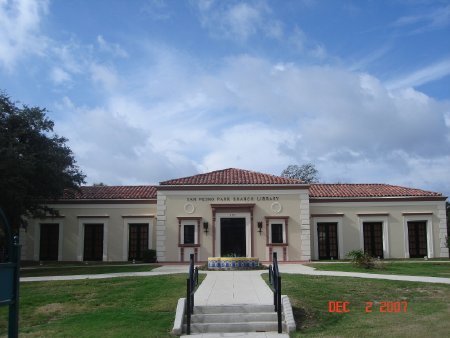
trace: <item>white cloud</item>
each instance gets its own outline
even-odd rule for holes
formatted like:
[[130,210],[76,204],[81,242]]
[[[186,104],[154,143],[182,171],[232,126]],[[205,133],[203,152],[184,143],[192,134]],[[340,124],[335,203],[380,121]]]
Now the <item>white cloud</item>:
[[267,37],[278,39],[282,38],[283,34],[283,24],[278,20],[272,17],[272,12],[265,1],[261,1],[253,3],[241,2],[234,3],[226,2],[201,1],[195,3],[199,11],[201,24],[210,31],[211,35],[215,37],[226,38],[240,42],[244,42],[260,33]]
[[156,20],[160,21],[167,20],[171,18],[172,14],[167,5],[167,2],[164,0],[146,0],[146,1],[141,10],[144,13],[148,15],[154,20]]
[[213,146],[211,150],[203,159],[201,163],[201,167],[204,171],[215,170],[231,167],[246,168],[250,168],[254,170],[273,172],[280,173],[290,162],[290,157],[280,149],[286,147],[293,147],[297,139],[297,137],[293,131],[287,130],[280,130],[261,123],[247,123],[232,126],[221,131],[218,136],[212,136],[210,140]]
[[50,76],[51,80],[57,85],[69,82],[71,81],[71,76],[65,71],[59,67],[54,67],[51,71]]
[[[128,74],[117,74],[112,66],[96,64],[92,68],[105,104],[97,107],[73,108],[76,124],[72,121],[63,121],[81,165],[85,167],[91,181],[103,181],[108,184],[132,182],[145,183],[227,167],[240,167],[278,174],[290,163],[316,162],[324,181],[375,181],[411,185],[421,187],[435,187],[439,191],[446,172],[441,165],[447,165],[450,129],[447,123],[450,103],[437,101],[412,88],[391,91],[378,79],[366,73],[360,73],[329,66],[299,66],[294,63],[272,62],[266,59],[247,55],[236,56],[220,61],[217,69],[204,68],[175,50],[158,48],[146,50],[147,67]],[[430,171],[435,176],[426,177],[425,165],[430,162]]]
[[399,18],[392,23],[392,26],[397,27],[406,27],[410,29],[410,34],[416,34],[432,30],[441,29],[446,27],[450,25],[450,5],[446,5],[448,6],[438,7],[431,10],[424,11],[423,13],[417,15],[403,16]]
[[124,58],[128,57],[128,53],[118,44],[116,43],[112,43],[108,42],[104,39],[102,35],[98,35],[97,38],[97,42],[99,46],[100,51],[106,52],[111,54],[114,56]]
[[116,72],[113,67],[108,66],[94,63],[92,63],[90,68],[91,74],[92,79],[94,83],[98,83],[104,88],[108,90],[112,90],[117,86],[119,81],[117,77]]
[[318,42],[316,42],[312,39],[308,37],[306,33],[300,28],[298,26],[294,27],[294,28],[287,41],[297,52],[306,56],[312,57],[313,59],[317,59],[322,60],[326,58],[327,54],[326,49],[324,45]]
[[174,161],[166,154],[154,148],[149,141],[150,133],[143,128],[132,126],[125,114],[120,114],[101,107],[90,108],[86,107],[74,107],[69,98],[65,98],[61,104],[66,109],[72,109],[70,120],[58,123],[58,131],[68,137],[71,148],[76,155],[78,163],[87,175],[89,183],[102,182],[109,184],[153,184],[170,176],[176,177],[187,171],[195,170],[194,165],[188,160],[179,155]]
[[395,89],[419,86],[442,78],[450,75],[450,59],[446,59],[417,70],[411,73],[389,81],[385,85],[390,89]]
[[0,3],[0,65],[9,70],[13,69],[17,60],[27,55],[44,55],[47,42],[46,38],[40,34],[40,26],[42,18],[47,12],[48,1],[44,0],[40,1],[26,0],[2,0]]

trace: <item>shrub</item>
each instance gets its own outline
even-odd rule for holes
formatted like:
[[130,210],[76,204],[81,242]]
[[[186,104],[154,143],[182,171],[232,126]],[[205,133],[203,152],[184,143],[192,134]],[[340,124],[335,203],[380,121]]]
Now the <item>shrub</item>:
[[360,249],[361,250],[354,250],[350,251],[347,255],[351,260],[353,264],[359,267],[365,268],[368,269],[375,268],[375,262],[374,258],[367,253]]
[[143,261],[147,263],[153,263],[157,261],[157,259],[156,250],[152,249],[148,249],[143,252]]

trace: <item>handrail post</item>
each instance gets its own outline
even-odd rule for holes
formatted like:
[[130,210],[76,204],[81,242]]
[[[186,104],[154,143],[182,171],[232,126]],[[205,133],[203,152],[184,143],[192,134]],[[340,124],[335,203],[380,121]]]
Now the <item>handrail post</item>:
[[186,314],[187,318],[186,322],[187,326],[187,330],[186,331],[187,335],[190,335],[191,313],[191,287],[190,289],[191,283],[190,278],[187,278],[187,293],[186,302],[187,300],[186,309]]
[[14,235],[13,241],[12,252],[10,253],[11,257],[11,261],[15,263],[14,272],[14,296],[15,302],[9,305],[9,313],[8,336],[11,337],[18,337],[19,329],[19,292],[20,270],[20,264],[21,246],[19,243],[19,237]]
[[282,333],[282,325],[281,306],[281,277],[279,274],[277,278],[278,279],[277,284],[278,289],[277,294],[277,307],[278,325],[278,333]]

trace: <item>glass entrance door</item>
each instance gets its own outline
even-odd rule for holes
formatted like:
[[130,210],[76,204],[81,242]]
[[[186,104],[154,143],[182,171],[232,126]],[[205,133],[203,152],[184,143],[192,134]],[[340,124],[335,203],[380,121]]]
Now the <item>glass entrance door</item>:
[[426,221],[409,221],[408,224],[408,234],[409,250],[409,254],[410,258],[422,258],[428,255],[427,250],[427,240],[426,225]]
[[85,224],[84,243],[84,261],[103,261],[103,224]]
[[58,259],[59,232],[59,224],[40,224],[40,261],[57,261]]
[[383,258],[383,249],[382,226],[382,222],[364,222],[363,225],[364,249],[364,251],[373,257]]
[[338,259],[338,248],[337,227],[337,223],[317,223],[318,237],[318,247],[319,259]]
[[129,224],[129,252],[128,259],[132,260],[143,261],[143,255],[144,251],[148,249],[148,233],[149,225],[146,223],[142,224]]
[[221,257],[227,256],[246,257],[246,225],[245,218],[221,218],[220,224],[221,230],[220,229],[221,239]]

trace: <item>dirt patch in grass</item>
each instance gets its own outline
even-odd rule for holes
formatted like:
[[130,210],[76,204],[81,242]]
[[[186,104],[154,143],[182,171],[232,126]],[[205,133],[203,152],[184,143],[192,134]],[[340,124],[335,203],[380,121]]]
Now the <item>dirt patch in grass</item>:
[[46,315],[48,316],[64,314],[69,313],[77,313],[86,310],[87,306],[87,305],[76,304],[70,303],[62,304],[64,303],[49,303],[51,304],[47,304],[40,306],[39,306],[35,309],[35,313],[38,315]]
[[60,303],[50,303],[52,304],[47,304],[36,308],[36,313],[39,314],[43,314],[47,315],[51,314],[58,313],[66,312],[66,306]]

